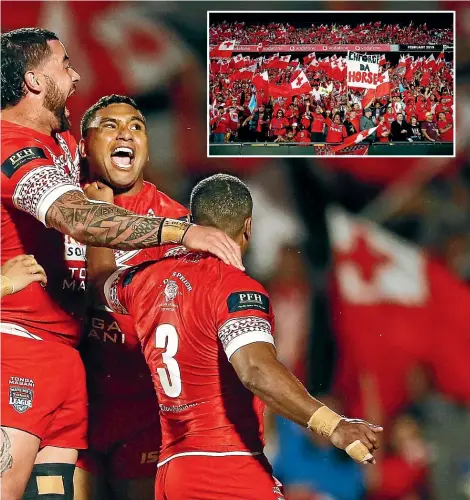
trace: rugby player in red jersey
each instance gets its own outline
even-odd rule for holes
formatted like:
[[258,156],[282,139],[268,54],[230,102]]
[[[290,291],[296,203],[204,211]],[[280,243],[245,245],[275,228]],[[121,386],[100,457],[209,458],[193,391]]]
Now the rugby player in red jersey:
[[[274,319],[267,292],[257,281],[205,253],[188,252],[180,247],[169,250],[164,259],[125,269],[117,269],[113,253],[106,249],[88,247],[88,266],[89,278],[112,310],[131,317],[152,375],[159,402],[162,437],[156,484],[156,500],[177,500],[194,497],[201,500],[226,499],[262,500],[284,498],[263,451],[263,411],[265,403],[274,411],[329,438],[334,445],[345,450],[359,462],[374,461],[373,454],[378,445],[376,434],[383,429],[363,421],[343,418],[312,397],[303,386],[276,358],[273,336]],[[192,215],[198,223],[223,229],[237,242],[244,254],[251,236],[252,199],[248,189],[238,178],[220,174],[201,181],[192,191],[190,207]]]
[[[88,450],[79,453],[75,475],[75,500],[100,500],[104,496],[103,489],[111,488],[115,500],[152,499],[154,495],[154,482],[161,438],[158,410],[151,378],[137,337],[134,332],[134,325],[129,316],[108,312],[102,304],[95,303],[88,313],[84,339],[80,348],[87,373],[89,404]],[[114,95],[103,97],[84,114],[81,125],[82,140],[79,145],[82,158],[82,176],[86,182],[99,181],[113,189],[114,204],[141,215],[156,215],[188,220],[188,210],[144,180],[143,171],[148,159],[148,140],[145,120],[134,101],[128,97]],[[129,266],[160,257],[166,247],[157,247],[145,250],[114,251],[117,264]],[[109,156],[108,150],[116,151],[114,156]],[[131,161],[132,154],[137,160]]]
[[34,255],[44,268],[48,278],[47,289],[35,283],[21,291],[2,299],[1,429],[1,495],[4,500],[35,499],[51,494],[54,498],[71,500],[73,493],[73,473],[78,449],[86,447],[87,420],[85,375],[79,354],[75,349],[81,328],[81,316],[77,312],[74,297],[76,291],[67,286],[71,271],[65,258],[68,249],[64,241],[64,235],[82,243],[107,246],[123,250],[133,250],[179,241],[187,246],[212,251],[226,261],[242,267],[239,248],[221,231],[191,225],[186,222],[158,217],[139,216],[113,205],[92,202],[84,194],[79,185],[79,163],[77,145],[68,131],[70,125],[66,101],[75,90],[80,77],[72,68],[65,48],[54,33],[34,28],[25,28],[1,34],[1,118],[2,122],[1,157],[1,263],[22,254]]

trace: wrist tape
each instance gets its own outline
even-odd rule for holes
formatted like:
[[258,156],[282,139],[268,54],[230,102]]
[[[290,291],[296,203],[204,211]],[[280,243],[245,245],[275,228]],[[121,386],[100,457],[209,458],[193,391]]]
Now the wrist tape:
[[322,407],[315,411],[308,422],[307,427],[317,433],[325,437],[329,438],[343,418],[339,415],[330,409],[326,406],[322,406]]
[[181,244],[185,235],[187,230],[193,225],[185,221],[181,221],[166,218],[162,220],[159,232],[158,242],[163,244],[164,243],[170,243]]
[[15,290],[14,291],[14,286],[10,279],[9,278],[5,276],[1,276],[0,278],[2,291],[2,296],[13,294]]

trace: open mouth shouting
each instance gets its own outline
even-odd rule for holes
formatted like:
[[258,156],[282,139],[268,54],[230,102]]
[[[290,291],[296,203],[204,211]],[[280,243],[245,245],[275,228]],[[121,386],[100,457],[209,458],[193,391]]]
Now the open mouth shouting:
[[133,165],[135,156],[135,152],[132,148],[125,146],[118,146],[112,151],[111,156],[111,161],[115,167],[121,170],[127,171],[131,169]]

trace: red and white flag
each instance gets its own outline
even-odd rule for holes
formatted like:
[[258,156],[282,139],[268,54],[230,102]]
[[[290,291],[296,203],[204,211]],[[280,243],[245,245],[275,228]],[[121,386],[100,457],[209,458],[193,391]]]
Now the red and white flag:
[[379,74],[378,84],[375,90],[375,97],[378,99],[384,96],[390,95],[391,89],[391,85],[389,76],[389,72],[387,69],[387,71],[380,75]]
[[384,54],[382,54],[379,59],[379,65],[381,65],[381,66],[386,64],[386,62],[387,62]]
[[236,68],[242,67],[244,58],[243,58],[242,54],[238,54],[237,56],[233,57],[232,58],[230,62],[230,66]]
[[294,59],[289,62],[289,66],[293,67],[297,67],[299,64],[299,58],[295,58],[297,59]]
[[312,88],[304,72],[300,70],[300,72],[295,80],[290,83],[291,88],[294,93],[293,95],[308,93],[312,92]]
[[304,65],[305,64],[307,64],[311,62],[316,59],[316,56],[314,51],[303,58]]
[[311,92],[312,88],[304,72],[300,71],[297,77],[289,83],[281,85],[269,84],[269,94],[274,97],[290,97]]
[[374,381],[382,412],[386,415],[391,415],[408,403],[406,389],[406,378],[417,364],[423,364],[432,370],[437,389],[451,399],[467,406],[470,404],[470,365],[468,361],[470,350],[470,288],[417,246],[401,239],[373,223],[351,215],[338,208],[330,208],[327,213],[327,223],[333,255],[335,285],[332,300],[332,312],[339,356],[336,389],[341,391],[349,405],[346,413],[364,417],[363,381]]
[[226,58],[230,58],[232,55],[232,51],[234,50],[235,44],[236,43],[233,39],[232,41],[225,41],[218,46],[210,50],[209,57],[212,58],[219,58],[221,57]]
[[253,77],[256,71],[256,64],[252,64],[254,65],[248,67],[242,68],[233,72],[233,73],[229,75],[229,80],[232,82],[236,80],[251,80]]
[[376,131],[377,127],[373,127],[362,131],[352,135],[346,138],[342,144],[335,146],[331,149],[331,153],[334,154],[351,145],[360,143],[370,135]]
[[269,72],[265,71],[263,73],[254,75],[253,79],[252,80],[253,85],[256,87],[257,91],[262,90],[264,91],[266,95],[267,95],[269,87],[269,80],[268,73]]

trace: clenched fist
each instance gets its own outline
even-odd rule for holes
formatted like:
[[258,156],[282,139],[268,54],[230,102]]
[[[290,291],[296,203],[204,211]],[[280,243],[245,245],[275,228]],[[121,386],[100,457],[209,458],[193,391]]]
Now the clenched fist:
[[112,189],[108,186],[98,181],[93,181],[93,182],[85,186],[84,193],[90,200],[110,203],[113,204],[114,202],[114,194]]

